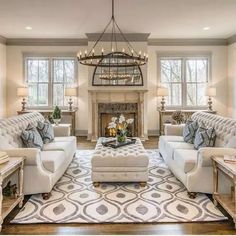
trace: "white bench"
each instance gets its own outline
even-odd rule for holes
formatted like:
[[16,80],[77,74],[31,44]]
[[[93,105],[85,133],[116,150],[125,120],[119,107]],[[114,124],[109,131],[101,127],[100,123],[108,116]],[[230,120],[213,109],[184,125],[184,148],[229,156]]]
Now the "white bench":
[[108,147],[104,147],[101,142],[111,140],[107,138],[99,138],[91,161],[92,167],[92,179],[94,186],[99,186],[99,182],[140,182],[141,186],[145,186],[148,179],[148,170],[149,158],[147,153],[143,146],[141,141],[138,137],[135,144],[128,145],[115,149]]

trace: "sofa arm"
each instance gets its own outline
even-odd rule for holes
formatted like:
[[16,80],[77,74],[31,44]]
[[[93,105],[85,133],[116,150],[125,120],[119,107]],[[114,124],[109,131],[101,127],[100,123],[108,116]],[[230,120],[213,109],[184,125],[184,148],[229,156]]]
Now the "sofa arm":
[[174,136],[182,136],[183,134],[183,129],[185,125],[186,124],[175,125],[169,124],[165,124],[164,127],[164,131],[165,135]]
[[214,156],[220,156],[229,155],[236,156],[236,149],[232,148],[208,147],[204,147],[206,148],[200,148],[198,151],[197,157],[198,159],[198,165],[202,166],[203,167],[207,167],[212,166],[212,161],[211,157]]
[[17,148],[15,149],[10,149],[4,150],[8,155],[10,157],[19,157],[23,156],[26,157],[25,161],[25,165],[30,166],[34,166],[39,164],[41,160],[41,156],[40,155],[41,151],[39,149],[35,148]]
[[53,124],[54,136],[57,137],[61,137],[70,136],[71,134],[70,135],[71,131],[70,133],[71,129],[71,125],[69,124],[59,124],[58,126],[54,125]]

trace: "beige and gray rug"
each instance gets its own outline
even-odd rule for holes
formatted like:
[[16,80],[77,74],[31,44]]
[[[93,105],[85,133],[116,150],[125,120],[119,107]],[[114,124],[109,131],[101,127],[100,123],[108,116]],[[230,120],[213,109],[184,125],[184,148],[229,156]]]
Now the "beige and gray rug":
[[22,224],[35,223],[100,223],[106,222],[119,223],[123,222],[127,223],[158,222],[185,222],[216,221],[225,220],[226,218],[213,204],[206,195],[200,193],[196,199],[189,199],[185,188],[174,176],[169,170],[162,159],[159,155],[157,150],[148,150],[150,158],[148,185],[144,188],[135,183],[103,184],[97,188],[93,187],[90,176],[90,163],[92,150],[77,151],[76,156],[64,175],[55,186],[52,192],[52,197],[48,200],[43,200],[41,195],[33,195],[11,223],[18,223]]

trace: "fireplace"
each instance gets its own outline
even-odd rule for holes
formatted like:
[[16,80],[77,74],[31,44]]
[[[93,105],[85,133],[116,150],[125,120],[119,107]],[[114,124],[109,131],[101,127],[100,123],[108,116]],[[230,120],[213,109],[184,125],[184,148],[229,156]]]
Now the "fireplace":
[[98,118],[99,136],[106,137],[112,137],[116,136],[115,130],[111,129],[108,128],[109,123],[111,122],[111,118],[114,117],[118,117],[122,114],[124,115],[126,119],[132,118],[134,121],[128,128],[128,136],[138,136],[138,104],[136,103],[99,103],[98,106]]

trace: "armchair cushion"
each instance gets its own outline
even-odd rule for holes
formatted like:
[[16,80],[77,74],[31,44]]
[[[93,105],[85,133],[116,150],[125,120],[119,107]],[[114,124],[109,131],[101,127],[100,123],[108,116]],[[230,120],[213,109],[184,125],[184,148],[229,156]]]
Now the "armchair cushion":
[[38,131],[42,138],[44,144],[47,143],[49,143],[53,141],[54,139],[54,131],[51,123],[47,120],[43,121],[45,122],[39,121],[38,120],[38,124],[37,127]]
[[170,136],[183,136],[183,129],[185,125],[184,124],[176,125],[169,124],[165,124],[164,127],[164,131],[165,135]]

